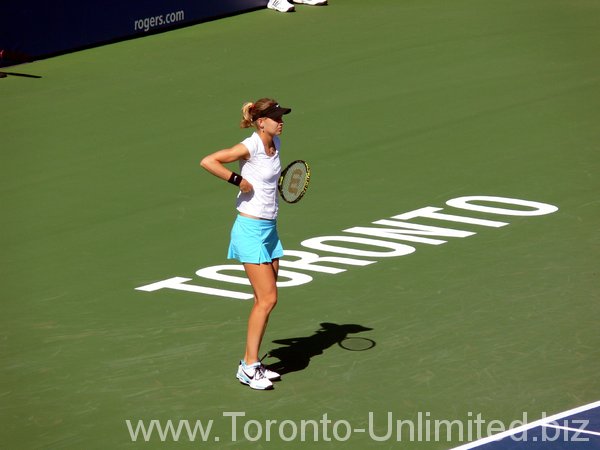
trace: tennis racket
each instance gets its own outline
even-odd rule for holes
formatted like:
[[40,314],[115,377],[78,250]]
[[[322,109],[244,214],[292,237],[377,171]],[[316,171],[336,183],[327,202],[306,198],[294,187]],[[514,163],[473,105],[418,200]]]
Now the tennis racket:
[[308,164],[304,161],[300,160],[296,160],[289,164],[282,172],[278,182],[278,189],[282,199],[288,203],[297,203],[304,195],[308,188],[310,177],[310,169]]

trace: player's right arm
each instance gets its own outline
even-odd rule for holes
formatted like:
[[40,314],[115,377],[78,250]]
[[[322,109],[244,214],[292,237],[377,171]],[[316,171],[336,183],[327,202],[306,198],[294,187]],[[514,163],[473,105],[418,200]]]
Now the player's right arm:
[[[228,182],[233,172],[224,165],[225,164],[249,158],[250,154],[248,150],[244,144],[239,143],[230,148],[221,150],[220,150],[203,158],[200,164],[202,167],[212,174]],[[243,178],[239,186],[241,191],[245,193],[252,191],[252,185],[246,180]]]

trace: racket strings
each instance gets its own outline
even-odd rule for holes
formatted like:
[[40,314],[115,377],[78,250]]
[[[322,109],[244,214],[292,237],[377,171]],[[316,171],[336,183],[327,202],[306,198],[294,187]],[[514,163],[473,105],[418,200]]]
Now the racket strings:
[[289,202],[293,202],[303,195],[306,190],[309,178],[309,174],[306,165],[302,163],[295,163],[289,167],[283,177],[281,184],[281,192],[285,200]]

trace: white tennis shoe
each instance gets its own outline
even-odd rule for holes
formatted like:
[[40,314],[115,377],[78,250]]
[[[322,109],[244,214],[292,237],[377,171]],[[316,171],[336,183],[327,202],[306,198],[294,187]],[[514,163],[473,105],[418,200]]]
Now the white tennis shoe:
[[315,6],[322,6],[327,5],[327,0],[292,0],[293,3],[300,4]]
[[295,10],[295,9],[294,5],[290,3],[286,0],[269,0],[267,7],[274,10],[281,12],[291,12]]
[[269,369],[261,363],[261,367],[260,369],[263,373],[265,377],[271,381],[279,380],[281,378],[280,374],[276,372]]
[[[273,384],[266,374],[267,369],[259,362],[247,366],[242,360],[240,362],[236,376],[241,383],[247,385],[253,389],[260,390],[266,390],[273,389]],[[272,374],[276,374],[278,376],[274,371]]]

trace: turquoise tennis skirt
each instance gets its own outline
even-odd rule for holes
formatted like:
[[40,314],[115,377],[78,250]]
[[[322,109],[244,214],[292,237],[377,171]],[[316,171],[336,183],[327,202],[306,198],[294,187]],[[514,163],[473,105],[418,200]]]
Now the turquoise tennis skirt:
[[268,263],[283,256],[283,248],[277,232],[276,224],[276,220],[267,220],[250,218],[238,215],[231,230],[231,238],[228,253],[228,259],[236,259],[243,263],[256,263],[254,264]]

